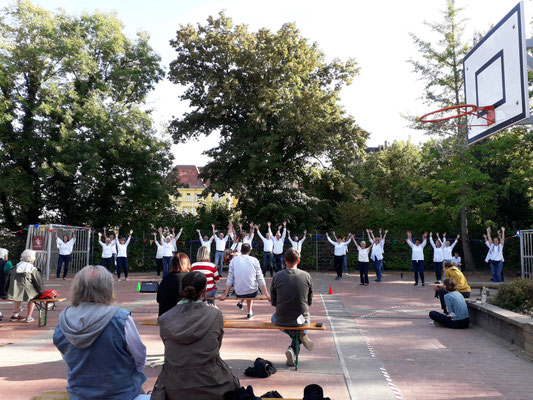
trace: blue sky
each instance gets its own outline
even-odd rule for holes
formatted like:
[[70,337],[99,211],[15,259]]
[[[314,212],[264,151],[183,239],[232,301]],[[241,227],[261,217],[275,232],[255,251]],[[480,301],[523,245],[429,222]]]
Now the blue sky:
[[[139,29],[151,34],[151,44],[162,57],[165,67],[173,58],[173,50],[168,43],[181,23],[204,23],[208,15],[215,15],[222,10],[237,23],[244,23],[254,30],[264,26],[275,31],[285,22],[295,22],[305,37],[319,45],[329,59],[336,57],[343,59],[353,56],[362,71],[352,85],[342,91],[342,104],[347,112],[355,117],[360,126],[371,133],[368,145],[378,145],[386,141],[409,140],[417,143],[427,139],[418,132],[410,130],[401,115],[406,113],[420,115],[430,109],[419,101],[423,86],[406,60],[419,57],[408,32],[427,38],[433,37],[422,21],[437,21],[446,0],[342,0],[317,1],[313,0],[272,0],[268,1],[248,0],[221,1],[217,0],[154,0],[150,1],[128,0],[32,0],[51,11],[60,7],[75,15],[85,11],[116,11],[125,26],[126,34],[133,36]],[[464,17],[468,19],[466,40],[476,31],[486,31],[517,4],[519,0],[457,0],[457,4],[465,8]],[[164,80],[148,98],[149,107],[154,109],[155,126],[162,127],[173,116],[179,116],[188,106],[178,100],[180,88]],[[217,144],[217,135],[173,147],[177,163],[203,165],[209,160],[201,153]],[[533,0],[525,0],[526,22],[530,28],[533,14]]]

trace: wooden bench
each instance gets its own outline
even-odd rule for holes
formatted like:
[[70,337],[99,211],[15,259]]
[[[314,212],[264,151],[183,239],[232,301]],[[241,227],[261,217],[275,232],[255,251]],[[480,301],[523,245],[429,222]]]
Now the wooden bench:
[[[261,295],[253,298],[243,298],[231,296],[226,297],[225,301],[237,300],[241,301],[248,300],[260,300],[262,301],[267,300],[269,299],[265,296]],[[218,300],[220,296],[221,295],[218,295],[214,297],[207,297],[208,300],[212,300],[213,299]]]
[[[67,391],[47,391],[43,392],[38,395],[31,398],[31,400],[69,400],[70,398]],[[261,398],[261,400],[274,400],[276,399],[270,398]],[[302,400],[300,399],[295,399],[297,398],[289,399],[285,398],[285,400]],[[141,397],[141,394],[140,396],[137,397]]]
[[[39,319],[38,325],[39,327],[47,325],[47,321],[48,313],[49,309],[54,310],[57,302],[61,302],[66,300],[66,298],[53,298],[51,299],[34,299],[29,301],[34,303],[36,307],[39,311]],[[2,299],[1,298],[0,302],[11,302],[14,300]],[[48,307],[51,303],[51,308]],[[44,316],[43,314],[44,311]]]
[[[286,330],[293,331],[316,330],[325,330],[325,327],[322,323],[321,326],[317,326],[317,323],[293,327],[287,327],[275,325],[271,322],[235,320],[224,320],[224,328],[233,329],[245,329],[268,330]],[[151,319],[140,320],[139,325],[148,326],[159,326],[157,320]],[[299,350],[299,335],[296,335],[295,340],[297,345],[295,355],[296,355],[295,370],[298,370]]]

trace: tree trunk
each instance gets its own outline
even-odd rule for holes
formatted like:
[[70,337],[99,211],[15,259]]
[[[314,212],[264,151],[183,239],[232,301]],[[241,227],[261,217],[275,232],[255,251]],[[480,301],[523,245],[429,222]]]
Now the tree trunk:
[[471,249],[469,236],[467,216],[468,216],[466,207],[463,207],[460,212],[461,220],[461,234],[463,251],[464,259],[464,269],[470,271],[475,270],[475,263],[473,258]]

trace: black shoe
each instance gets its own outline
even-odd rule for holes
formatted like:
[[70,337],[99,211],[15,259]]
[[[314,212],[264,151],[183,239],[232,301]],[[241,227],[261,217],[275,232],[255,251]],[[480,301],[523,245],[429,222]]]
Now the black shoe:
[[418,283],[414,283],[416,284],[413,284],[413,286],[418,286]]
[[237,307],[241,310],[243,310],[243,306],[242,302],[238,302],[240,303],[237,303]]
[[425,282],[424,284],[423,282],[421,286],[425,286]]
[[366,284],[362,283],[360,283],[361,286],[362,284],[362,286]]

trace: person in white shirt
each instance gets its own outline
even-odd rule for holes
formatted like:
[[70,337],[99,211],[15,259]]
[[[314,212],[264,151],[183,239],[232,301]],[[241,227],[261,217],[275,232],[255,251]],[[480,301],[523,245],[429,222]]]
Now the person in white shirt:
[[175,232],[175,228],[172,228],[172,236],[171,234],[172,240],[171,239],[172,246],[172,250],[173,254],[177,252],[177,242],[181,235],[183,230],[183,226],[178,233],[176,236]]
[[442,242],[444,243],[443,250],[443,261],[451,261],[452,259],[452,253],[454,248],[458,242],[458,240],[460,237],[459,233],[456,237],[456,239],[453,244],[450,244],[450,240],[446,240],[446,233],[444,233],[443,236],[443,240]]
[[103,235],[99,231],[98,236],[98,242],[102,248],[102,253],[101,260],[102,264],[106,269],[112,273],[112,268],[114,268],[113,257],[113,252],[112,248],[115,247],[114,241],[111,241],[110,237],[105,238],[105,243],[101,241]]
[[294,248],[301,254],[303,242],[304,242],[306,238],[307,232],[305,229],[301,240],[299,240],[298,236],[294,236],[293,240],[292,238],[291,240],[290,232],[291,231],[287,230],[287,236],[292,248]]
[[437,238],[436,242],[433,241],[433,234],[434,233],[430,232],[429,238],[431,246],[432,246],[434,251],[433,256],[433,263],[436,276],[435,284],[440,284],[442,279],[443,270],[444,254],[444,249],[442,245],[442,241],[440,240],[439,233],[436,234]]
[[253,248],[254,229],[254,225],[252,221],[249,225],[251,227],[250,228],[249,232],[245,232],[242,228],[242,224],[239,224],[240,227],[241,239],[242,244],[249,244],[252,250]]
[[[112,258],[111,263],[111,269],[108,269],[114,274],[116,274],[116,260],[117,256],[116,243],[117,243],[116,238],[114,234],[110,234],[109,237],[111,245]],[[103,237],[106,242],[107,240],[107,232],[105,226],[103,229]]]
[[241,250],[242,254],[232,259],[229,266],[229,271],[224,294],[218,298],[223,302],[227,297],[232,286],[237,298],[245,298],[247,305],[247,319],[254,319],[252,307],[252,299],[257,296],[259,287],[270,302],[270,296],[267,289],[266,284],[259,262],[256,258],[249,255],[251,248],[249,244],[243,244]]
[[331,240],[328,233],[326,233],[326,237],[329,242],[334,246],[334,267],[337,274],[336,280],[342,279],[342,273],[343,257],[346,253],[346,249],[352,239],[351,235],[346,242],[343,242],[341,237],[337,237],[337,243]]
[[503,251],[505,239],[505,229],[503,226],[498,232],[498,237],[492,239],[491,234],[491,229],[489,226],[487,229],[487,241],[486,243],[489,248],[490,260],[489,262],[491,270],[493,282],[503,282],[503,275],[502,277],[504,259],[503,255]]
[[264,246],[263,249],[263,260],[262,271],[263,275],[267,275],[266,274],[267,265],[269,267],[270,277],[273,277],[273,258],[274,242],[272,238],[271,226],[271,222],[267,222],[268,230],[264,238],[259,229],[260,225],[255,225],[254,227],[262,241]]
[[122,238],[118,239],[119,237],[119,227],[115,232],[115,236],[118,240],[117,245],[117,280],[121,282],[121,271],[124,271],[125,280],[128,281],[128,267],[127,248],[130,242],[132,236],[133,230],[130,230],[129,235],[127,239]]
[[[347,267],[347,254],[349,250],[348,246],[346,246],[346,251],[344,255],[343,256],[343,264],[342,268],[343,274],[347,275],[345,276],[349,276],[349,275]],[[335,241],[339,240],[338,239],[335,233],[335,231],[332,232],[334,242]],[[346,236],[347,238],[351,238],[352,234],[350,233],[349,232]],[[341,238],[341,241],[345,242],[345,238]]]
[[414,243],[413,243],[411,231],[407,231],[407,244],[411,247],[412,251],[412,255],[411,259],[414,272],[415,280],[414,286],[418,286],[419,278],[419,274],[421,279],[421,285],[425,287],[424,276],[424,254],[423,250],[427,242],[428,233],[424,232],[422,244],[419,239],[415,239]]
[[373,243],[368,247],[366,247],[366,242],[363,240],[360,245],[356,242],[354,235],[350,236],[358,250],[358,266],[360,273],[360,285],[368,286],[369,284],[368,274],[369,266],[369,253],[374,245]]
[[461,257],[460,257],[458,252],[455,252],[454,255],[453,259],[452,257],[452,261],[456,267],[460,269],[462,262],[462,261]]
[[163,233],[161,226],[158,230],[160,234],[160,243],[163,249],[163,279],[169,272],[170,268],[170,264],[172,259],[175,246],[174,236],[169,234],[165,237]]
[[225,251],[229,236],[229,234],[232,230],[234,228],[230,219],[228,226],[228,232],[225,236],[223,232],[220,232],[217,237],[214,223],[213,225],[212,223],[213,235],[216,244],[215,263],[217,267],[219,277],[223,277],[222,276],[224,261],[224,257]]
[[379,237],[375,237],[372,230],[367,229],[367,234],[370,240],[373,244],[370,257],[372,261],[374,268],[376,272],[376,278],[375,282],[382,282],[383,266],[383,259],[385,239],[388,232],[386,229],[382,237],[382,229],[379,229]]
[[68,235],[63,235],[63,240],[59,239],[57,231],[55,234],[57,245],[59,251],[58,260],[58,265],[56,273],[56,278],[60,279],[62,267],[64,264],[63,276],[63,280],[65,280],[68,273],[68,269],[70,261],[70,257],[73,250],[74,245],[76,241],[76,235],[74,229],[70,241]]
[[153,234],[154,238],[154,242],[157,248],[156,255],[156,266],[157,276],[160,277],[160,274],[163,269],[163,247],[157,239],[157,235],[155,231]]
[[279,225],[275,236],[272,238],[272,232],[269,230],[271,236],[274,244],[273,249],[273,256],[274,260],[275,272],[278,272],[282,270],[284,266],[284,256],[283,251],[284,243],[286,236],[286,220],[283,223],[283,233],[280,232],[282,225]]
[[200,247],[207,247],[211,252],[211,245],[214,239],[215,235],[214,232],[211,237],[209,237],[206,235],[202,237],[200,229],[197,229],[197,232],[199,236],[199,240],[201,245]]

